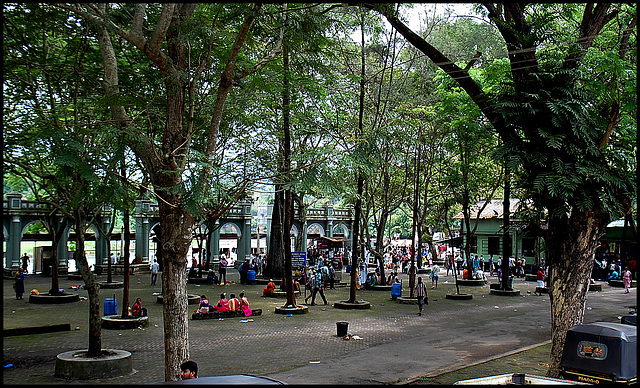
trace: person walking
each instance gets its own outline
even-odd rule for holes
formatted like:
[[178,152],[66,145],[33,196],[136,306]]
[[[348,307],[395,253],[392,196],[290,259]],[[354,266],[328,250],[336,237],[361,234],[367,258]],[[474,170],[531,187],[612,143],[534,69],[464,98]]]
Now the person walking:
[[540,267],[537,272],[537,287],[534,293],[534,295],[538,294],[538,291],[540,296],[542,295],[542,292],[541,292],[544,287],[545,281],[544,283],[545,275],[545,274],[542,267]]
[[312,286],[313,286],[312,299],[311,305],[313,306],[316,305],[315,300],[317,293],[319,292],[324,302],[324,305],[327,305],[328,303],[323,291],[322,287],[323,283],[322,276],[321,272],[314,268],[314,272],[312,280],[313,281]]
[[623,293],[629,293],[629,289],[631,286],[631,278],[632,276],[631,271],[630,271],[628,266],[626,266],[624,271],[623,273],[623,277],[622,277],[624,286],[625,288],[625,292]]
[[28,271],[28,267],[30,260],[28,254],[25,252],[23,256],[21,257],[22,261],[22,268],[25,273],[29,272]]
[[19,300],[23,299],[23,295],[25,291],[25,287],[24,283],[25,275],[23,268],[20,267],[15,275],[14,290],[15,288],[16,295],[16,299]]
[[151,285],[156,285],[158,275],[159,271],[159,265],[156,258],[154,261],[151,265],[150,267],[151,271]]
[[418,277],[418,280],[415,286],[414,292],[418,300],[418,304],[419,310],[418,315],[421,316],[423,308],[424,303],[428,304],[428,299],[427,290],[425,285],[422,281],[422,277]]
[[489,259],[489,266],[490,276],[493,276],[494,270],[494,259],[492,254]]
[[440,267],[436,264],[434,264],[431,269],[431,271],[430,276],[432,281],[432,285],[431,289],[437,289],[438,282],[440,270]]

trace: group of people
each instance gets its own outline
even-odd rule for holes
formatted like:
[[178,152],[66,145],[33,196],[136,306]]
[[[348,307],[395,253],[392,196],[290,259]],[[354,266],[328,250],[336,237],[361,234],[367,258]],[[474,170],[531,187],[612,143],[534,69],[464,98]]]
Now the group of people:
[[205,295],[201,295],[198,310],[197,308],[196,313],[207,314],[212,310],[215,312],[242,311],[246,317],[252,315],[252,310],[249,306],[249,302],[244,292],[241,292],[238,299],[233,292],[228,299],[225,293],[220,294],[220,298],[216,305],[211,306],[209,301]]

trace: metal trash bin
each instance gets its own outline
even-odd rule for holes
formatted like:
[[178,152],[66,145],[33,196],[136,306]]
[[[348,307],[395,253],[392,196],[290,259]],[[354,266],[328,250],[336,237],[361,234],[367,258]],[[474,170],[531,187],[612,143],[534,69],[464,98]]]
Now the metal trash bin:
[[562,377],[568,380],[597,384],[632,384],[637,382],[637,330],[636,326],[618,323],[606,322],[596,322],[590,324],[576,325],[570,328],[567,333],[561,361],[560,370]]
[[337,326],[337,336],[339,337],[343,337],[347,335],[348,331],[348,322],[336,322]]

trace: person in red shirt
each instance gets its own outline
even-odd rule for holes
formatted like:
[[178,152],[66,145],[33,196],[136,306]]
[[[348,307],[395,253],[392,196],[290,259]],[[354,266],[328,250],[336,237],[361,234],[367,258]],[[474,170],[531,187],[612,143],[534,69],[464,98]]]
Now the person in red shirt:
[[135,317],[142,317],[147,316],[147,309],[142,307],[141,304],[141,298],[137,298],[135,303],[132,306],[131,311],[131,315]]

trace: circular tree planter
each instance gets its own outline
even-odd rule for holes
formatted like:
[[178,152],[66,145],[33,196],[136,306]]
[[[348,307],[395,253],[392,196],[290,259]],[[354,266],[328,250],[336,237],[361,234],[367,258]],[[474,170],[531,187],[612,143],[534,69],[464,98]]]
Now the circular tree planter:
[[473,299],[473,295],[471,294],[446,294],[446,299],[457,300],[469,300]]
[[57,355],[55,367],[55,376],[70,379],[101,379],[122,376],[132,373],[131,353],[123,350],[109,349],[103,349],[100,356],[92,357],[88,357],[86,349],[65,352]]
[[40,295],[31,294],[29,297],[29,303],[40,304],[59,304],[76,302],[80,300],[78,294],[66,293],[65,294],[57,295],[40,294]]
[[298,305],[295,307],[283,307],[285,306],[276,307],[274,312],[277,314],[282,314],[286,315],[291,314],[304,314],[308,313],[308,306],[304,305]]
[[[198,305],[200,300],[200,295],[188,294],[188,305]],[[161,295],[157,296],[157,303],[163,304],[163,297],[164,296]]]
[[491,295],[510,296],[519,296],[520,294],[520,290],[499,290],[493,289],[489,291]]
[[103,329],[121,330],[132,329],[137,328],[141,326],[149,326],[149,316],[141,317],[137,317],[123,318],[119,315],[108,315],[101,318],[102,323],[101,325]]
[[125,287],[123,282],[99,282],[99,287],[102,289],[116,289]]
[[378,291],[391,291],[392,287],[391,285],[376,285],[372,286],[365,286],[366,291],[367,290]]
[[336,301],[333,305],[334,308],[343,309],[367,309],[371,308],[371,306],[370,302],[366,301],[357,301],[354,303],[350,303],[347,301]]
[[418,300],[417,298],[403,297],[399,297],[395,299],[398,303],[407,304],[418,304]]
[[[268,295],[264,297],[281,298],[285,298],[287,297],[287,293],[284,291],[273,291]],[[300,291],[294,291],[294,295],[297,296],[301,295],[300,294]]]
[[480,279],[458,279],[457,281],[459,286],[483,286],[486,284],[486,280]]

